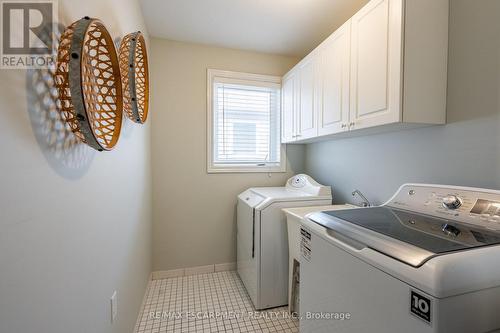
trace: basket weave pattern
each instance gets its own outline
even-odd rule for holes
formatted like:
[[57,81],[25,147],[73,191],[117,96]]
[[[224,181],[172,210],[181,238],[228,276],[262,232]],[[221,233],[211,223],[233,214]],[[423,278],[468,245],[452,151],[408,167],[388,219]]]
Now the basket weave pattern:
[[[139,123],[144,123],[148,117],[149,94],[149,85],[148,62],[145,41],[143,35],[139,32],[126,35],[122,40],[119,51],[119,60],[123,91],[123,107],[126,114],[132,121]],[[132,64],[135,78],[130,77],[129,72]],[[135,96],[133,96],[134,89],[131,88],[131,80],[135,80]],[[135,42],[135,51],[132,57],[133,63],[130,62],[131,54],[134,50],[132,46]],[[134,103],[137,109],[137,114],[134,114]]]
[[[86,117],[91,129],[92,134],[100,148],[107,150],[112,149],[117,143],[121,129],[122,121],[122,98],[121,81],[117,56],[112,39],[103,24],[98,20],[93,19],[87,27],[81,48],[80,64],[81,68],[81,80],[80,84],[83,97],[83,105],[85,109]],[[77,21],[67,28],[61,37],[58,55],[56,74],[56,85],[58,89],[62,115],[78,138],[87,144],[89,140],[82,132],[77,114],[70,90],[71,75],[70,70],[71,45],[74,37]]]
[[98,142],[104,147],[112,147],[116,144],[121,129],[122,121],[122,99],[120,85],[121,84],[118,63],[116,53],[110,50],[115,51],[113,41],[109,34],[102,32],[106,30],[103,25],[97,21],[90,25],[84,43],[82,61],[82,89],[84,96],[85,106],[89,116],[89,120],[95,136]]
[[69,66],[71,42],[76,22],[67,27],[61,36],[58,49],[57,60],[57,65],[55,75],[55,81],[58,92],[59,107],[63,120],[67,122],[71,129],[71,130],[80,141],[86,143],[85,137],[81,131],[71,99],[71,94],[69,86]]

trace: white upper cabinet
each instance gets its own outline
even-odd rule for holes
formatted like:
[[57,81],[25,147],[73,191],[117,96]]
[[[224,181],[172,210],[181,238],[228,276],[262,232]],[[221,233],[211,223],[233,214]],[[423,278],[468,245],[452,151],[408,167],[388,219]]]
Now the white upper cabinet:
[[[339,133],[370,129],[366,134],[394,128],[404,128],[445,123],[446,107],[448,32],[448,0],[371,0],[358,12],[288,73],[285,77],[294,76],[298,89],[289,89],[283,81],[283,118],[292,111],[296,121],[292,123],[283,120],[283,133],[293,132],[293,140],[284,137],[284,142],[306,143],[321,138],[327,138]],[[291,111],[286,108],[289,93],[293,95],[295,109]]]
[[318,134],[323,135],[334,134],[348,130],[349,116],[349,87],[350,65],[350,21],[348,21],[325,41],[319,51],[320,60],[318,74],[318,91],[317,100],[319,101],[318,114]]
[[311,138],[317,136],[317,102],[315,99],[316,84],[317,62],[316,54],[312,54],[299,65],[299,76],[300,74],[299,83],[300,87],[299,98],[299,107],[297,111],[298,125],[297,140],[301,140]]
[[400,98],[402,23],[402,0],[373,0],[352,17],[351,52],[351,101],[350,124],[351,129],[358,129],[397,122],[401,120]]
[[281,114],[282,132],[282,142],[285,143],[291,142],[295,140],[295,121],[296,99],[295,93],[296,89],[297,76],[293,72],[283,78],[282,83],[282,110]]
[[282,78],[282,113],[281,117],[282,129],[282,142],[287,143],[312,138],[317,136],[317,111],[318,105],[316,89],[317,83],[317,74],[318,66],[316,56],[310,55],[300,63],[296,70],[290,72]]

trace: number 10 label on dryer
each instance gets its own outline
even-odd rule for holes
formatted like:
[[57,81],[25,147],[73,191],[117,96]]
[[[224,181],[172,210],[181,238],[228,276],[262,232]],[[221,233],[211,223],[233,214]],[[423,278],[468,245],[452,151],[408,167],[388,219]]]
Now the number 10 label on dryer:
[[311,259],[311,233],[310,233],[306,230],[302,228],[300,230],[301,234],[300,249],[301,255],[305,260],[310,261]]
[[432,304],[432,300],[420,294],[413,290],[410,290],[410,312],[417,317],[422,320],[431,325],[431,319],[432,321],[431,315],[432,307],[431,309]]

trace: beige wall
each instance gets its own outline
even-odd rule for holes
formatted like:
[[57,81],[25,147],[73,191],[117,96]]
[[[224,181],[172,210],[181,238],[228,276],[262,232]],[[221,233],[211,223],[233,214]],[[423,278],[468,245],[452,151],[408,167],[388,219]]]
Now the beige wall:
[[[62,129],[54,103],[53,82],[39,71],[11,70],[0,70],[0,315],[0,333],[66,333],[70,332],[115,333],[130,333],[133,329],[151,268],[151,211],[150,126],[137,126],[126,120],[117,148],[113,151],[98,153],[81,144],[75,144],[73,134]],[[115,39],[137,29],[144,30],[144,23],[136,0],[60,0],[60,23],[66,25],[86,15],[97,17],[103,20]],[[110,324],[110,297],[115,289],[118,293],[118,317],[114,324]]]
[[153,270],[162,270],[235,261],[235,206],[237,194],[250,186],[282,186],[287,178],[303,169],[303,152],[300,146],[288,147],[288,164],[286,173],[269,174],[206,174],[206,69],[211,68],[263,74],[282,75],[299,60],[293,58],[176,42],[159,39],[151,39],[152,106],[155,111],[152,120],[153,184],[154,229]]

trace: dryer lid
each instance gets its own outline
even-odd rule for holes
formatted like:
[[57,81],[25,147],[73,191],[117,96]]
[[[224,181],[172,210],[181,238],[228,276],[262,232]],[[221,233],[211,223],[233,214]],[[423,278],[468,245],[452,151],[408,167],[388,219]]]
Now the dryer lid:
[[312,197],[313,195],[309,193],[299,190],[290,189],[286,187],[264,187],[260,188],[251,188],[250,190],[255,193],[265,198],[276,200],[284,200],[294,198]]

